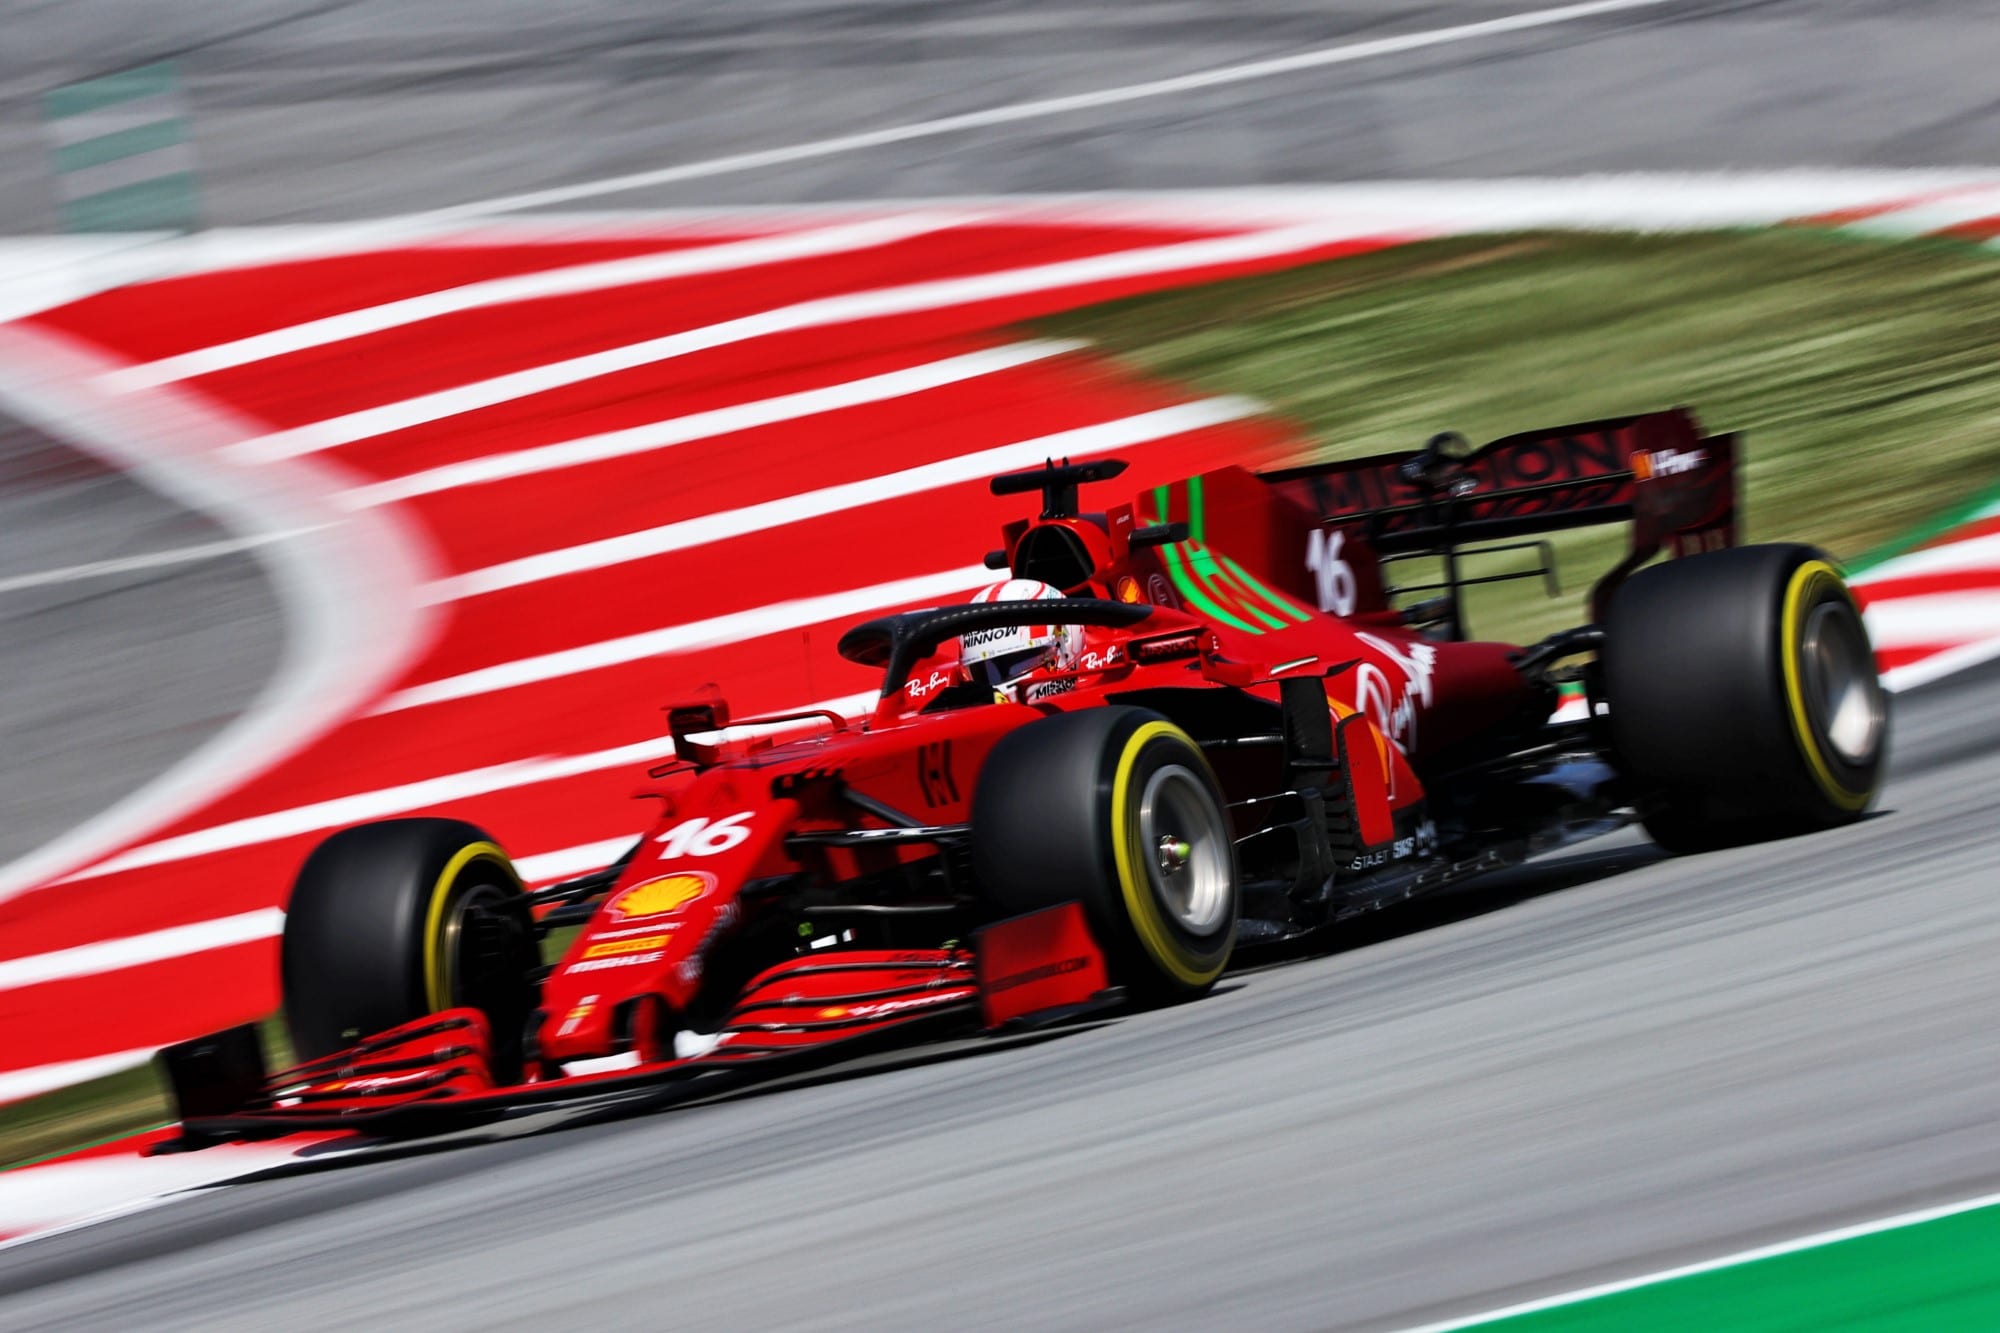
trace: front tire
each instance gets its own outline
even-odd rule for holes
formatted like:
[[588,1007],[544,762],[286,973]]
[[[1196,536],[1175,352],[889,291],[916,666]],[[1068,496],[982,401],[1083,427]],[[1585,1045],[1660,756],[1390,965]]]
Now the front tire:
[[285,1015],[296,1053],[303,1060],[327,1055],[374,1034],[452,1007],[479,1008],[489,1021],[496,1079],[518,1078],[526,1020],[534,1005],[539,950],[521,881],[503,850],[477,826],[444,819],[402,819],[361,825],[335,834],[320,843],[300,870],[289,901],[280,950]]
[[1669,852],[1691,852],[1843,824],[1860,817],[1878,794],[1887,742],[1887,705],[1860,610],[1833,565],[1816,549],[1798,545],[1760,545],[1699,554],[1641,570],[1613,596],[1601,662],[1614,758],[1640,788],[1648,833]]
[[1010,732],[997,744],[982,770],[974,801],[971,843],[974,876],[990,905],[1010,916],[1080,899],[1115,981],[1143,1000],[1160,1001],[1195,996],[1211,988],[1226,967],[1233,948],[1239,904],[1238,878],[1229,819],[1218,785],[1197,744],[1164,717],[1137,708],[1111,707],[1056,714]]

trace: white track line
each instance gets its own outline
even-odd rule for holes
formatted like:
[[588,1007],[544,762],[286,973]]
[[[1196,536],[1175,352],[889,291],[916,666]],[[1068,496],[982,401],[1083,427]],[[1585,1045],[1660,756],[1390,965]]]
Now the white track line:
[[936,361],[869,377],[532,448],[487,455],[358,488],[338,498],[345,507],[360,508],[397,502],[428,494],[638,454],[848,408],[887,401],[1002,372],[1084,347],[1079,341],[1035,340]]
[[1602,16],[1656,7],[1668,0],[1596,0],[1453,26],[1350,43],[1089,92],[1034,100],[820,140],[431,210],[403,220],[430,222],[508,212],[832,156],[897,143],[1119,105],[1542,28]]
[[231,452],[238,460],[261,462],[294,457],[358,442],[622,371],[772,335],[945,308],[1115,280],[1247,262],[1299,253],[1372,233],[1341,220],[1315,223],[1248,234],[1127,250],[1046,264],[825,297],[520,371],[280,431],[245,442]]
[[2000,1194],[1990,1194],[1820,1232],[1677,1267],[1579,1289],[1466,1316],[1402,1329],[1399,1333],[1452,1333],[1686,1278],[1721,1271],[1886,1232],[1916,1226],[2000,1205]]
[[1247,398],[1220,396],[957,456],[923,465],[509,561],[440,580],[425,591],[432,603],[443,603],[716,542],[1035,465],[1050,457],[1081,457],[1145,444],[1256,415],[1262,406]]
[[468,284],[330,316],[118,370],[104,376],[103,385],[117,391],[152,387],[471,310],[869,249],[977,221],[979,213],[932,210],[664,253],[551,269]]
[[0,594],[41,587],[206,561],[253,550],[258,547],[320,530],[316,526],[307,529],[270,531],[167,550],[113,558],[0,579]]
[[405,671],[435,623],[409,596],[429,575],[428,552],[404,530],[376,513],[341,513],[328,500],[352,482],[317,462],[247,472],[218,462],[218,449],[246,434],[237,421],[198,397],[169,388],[114,399],[88,389],[108,367],[103,357],[77,342],[27,324],[0,325],[0,403],[59,437],[135,475],[141,482],[211,516],[240,538],[288,534],[253,546],[269,575],[285,618],[285,642],[279,666],[246,710],[171,769],[34,852],[0,868],[0,902],[30,893],[116,846],[127,845],[240,785],[346,720]]
[[890,606],[955,596],[993,580],[993,572],[979,565],[909,578],[860,589],[778,603],[504,663],[413,686],[387,698],[372,711],[382,714],[485,694],[660,656],[728,644],[848,618]]

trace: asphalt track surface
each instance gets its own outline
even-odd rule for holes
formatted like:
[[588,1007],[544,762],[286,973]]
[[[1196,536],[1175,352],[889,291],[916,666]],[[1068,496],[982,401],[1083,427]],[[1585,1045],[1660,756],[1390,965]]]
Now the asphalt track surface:
[[[1880,817],[1833,835],[1683,861],[1658,860],[1634,838],[1596,845],[1370,929],[1344,954],[1244,976],[1208,1001],[1023,1048],[626,1122],[225,1190],[0,1254],[0,1326],[240,1326],[382,1319],[439,1323],[1089,1326],[1210,1322],[1288,1327],[1392,1325],[1626,1275],[1996,1187],[2000,1154],[1990,1077],[1995,1061],[1993,783],[2000,677],[1989,671],[1913,695],[1897,713],[1897,772]],[[212,220],[254,222],[358,216],[460,201],[1516,10],[1523,4],[1264,6],[1217,21],[1193,6],[747,6],[657,16],[649,6],[534,8],[455,30],[440,7],[361,4],[189,7],[132,29],[126,4],[45,6],[13,17],[0,69],[0,180],[36,180],[41,168],[30,95],[50,83],[162,54],[162,23],[190,72]],[[1983,4],[1793,3],[1688,4],[1306,76],[604,200],[616,206],[1738,165],[1954,165],[1989,157],[2000,117],[1990,86],[2000,35]],[[48,226],[47,197],[0,192],[0,232]]]
[[[474,7],[392,0],[234,0],[228,5],[147,6],[136,24],[131,0],[68,0],[14,8],[0,62],[0,235],[50,228],[55,215],[37,99],[51,85],[172,57],[185,74],[208,220],[220,224],[339,220],[444,206],[1290,54],[1556,7],[1556,0],[1372,0],[1150,0],[1082,5],[1063,0],[967,0],[858,4],[837,0],[738,0],[726,5],[609,0],[500,0]],[[1675,0],[1661,5],[1407,53],[608,197],[603,206],[723,205],[922,196],[1738,167],[1986,165],[2000,131],[1990,72],[2000,61],[2000,26],[1983,0]]]
[[0,417],[0,865],[33,850],[184,757],[233,717],[259,689],[276,664],[280,637],[279,611],[252,550],[164,564],[149,557],[228,547],[232,534],[26,424]]
[[308,1324],[812,1327],[1386,1327],[1493,1306],[1990,1190],[2000,1183],[2000,1119],[1993,1116],[2000,853],[1991,836],[2000,672],[1988,670],[1906,697],[1895,714],[1896,771],[1879,816],[1831,834],[1683,860],[1664,859],[1630,835],[1581,848],[1366,927],[1341,954],[1240,975],[1209,999],[1026,1047],[529,1138],[234,1187],[0,1254],[0,1325],[16,1329],[92,1326],[263,1327]]

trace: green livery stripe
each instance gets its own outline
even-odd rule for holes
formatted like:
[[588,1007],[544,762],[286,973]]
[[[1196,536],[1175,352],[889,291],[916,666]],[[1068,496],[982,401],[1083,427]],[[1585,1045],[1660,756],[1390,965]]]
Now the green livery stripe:
[[1311,618],[1311,614],[1285,597],[1262,584],[1234,561],[1225,556],[1220,558],[1223,565],[1236,579],[1284,615],[1299,623],[1304,623]]
[[1187,568],[1178,545],[1167,545],[1159,548],[1166,560],[1169,576],[1180,595],[1198,610],[1216,621],[1253,634],[1262,633],[1262,630],[1237,618],[1214,601]]
[[1233,586],[1229,575],[1218,562],[1218,558],[1204,547],[1196,547],[1190,542],[1189,563],[1203,580],[1212,594],[1225,599],[1236,609],[1255,618],[1271,629],[1284,629],[1286,624],[1260,607],[1249,597],[1247,588]]
[[[1256,634],[1263,632],[1252,619],[1273,630],[1288,628],[1287,620],[1301,624],[1310,619],[1310,613],[1260,582],[1234,561],[1208,550],[1205,544],[1205,491],[1202,477],[1187,480],[1189,541],[1163,548],[1170,574],[1183,596],[1223,622]],[[1171,522],[1171,486],[1153,488],[1154,523]]]

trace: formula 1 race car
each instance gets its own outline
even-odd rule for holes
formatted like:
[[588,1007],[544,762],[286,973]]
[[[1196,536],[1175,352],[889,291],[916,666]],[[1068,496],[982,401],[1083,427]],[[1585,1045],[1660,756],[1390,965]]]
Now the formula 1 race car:
[[[1112,481],[1122,462],[1059,463],[993,480],[995,494],[1040,494],[1039,515],[1006,526],[994,584],[970,603],[887,616],[848,630],[839,651],[882,672],[879,703],[864,721],[829,712],[736,720],[715,696],[669,709],[677,760],[655,770],[656,828],[603,871],[529,893],[495,841],[464,822],[406,818],[339,831],[310,854],[291,893],[282,944],[283,1011],[301,1065],[267,1074],[254,1026],[180,1044],[161,1057],[185,1124],[180,1146],[315,1127],[410,1135],[556,1101],[633,1093],[698,1095],[919,1038],[1014,1029],[1202,994],[1235,962],[1325,939],[1344,919],[1636,819],[1669,852],[1693,851],[1853,821],[1876,795],[1887,737],[1886,702],[1859,610],[1832,564],[1802,545],[1735,546],[1734,437],[1706,436],[1677,409],[1511,437],[1476,449],[1447,434],[1418,452],[1263,473],[1225,467],[1096,513],[1080,512],[1079,487]],[[1629,520],[1630,551],[1590,592],[1590,622],[1522,648],[1467,639],[1465,587],[1548,572],[1548,545],[1523,534]],[[1467,566],[1503,551],[1536,555],[1534,570],[1472,576]]]

